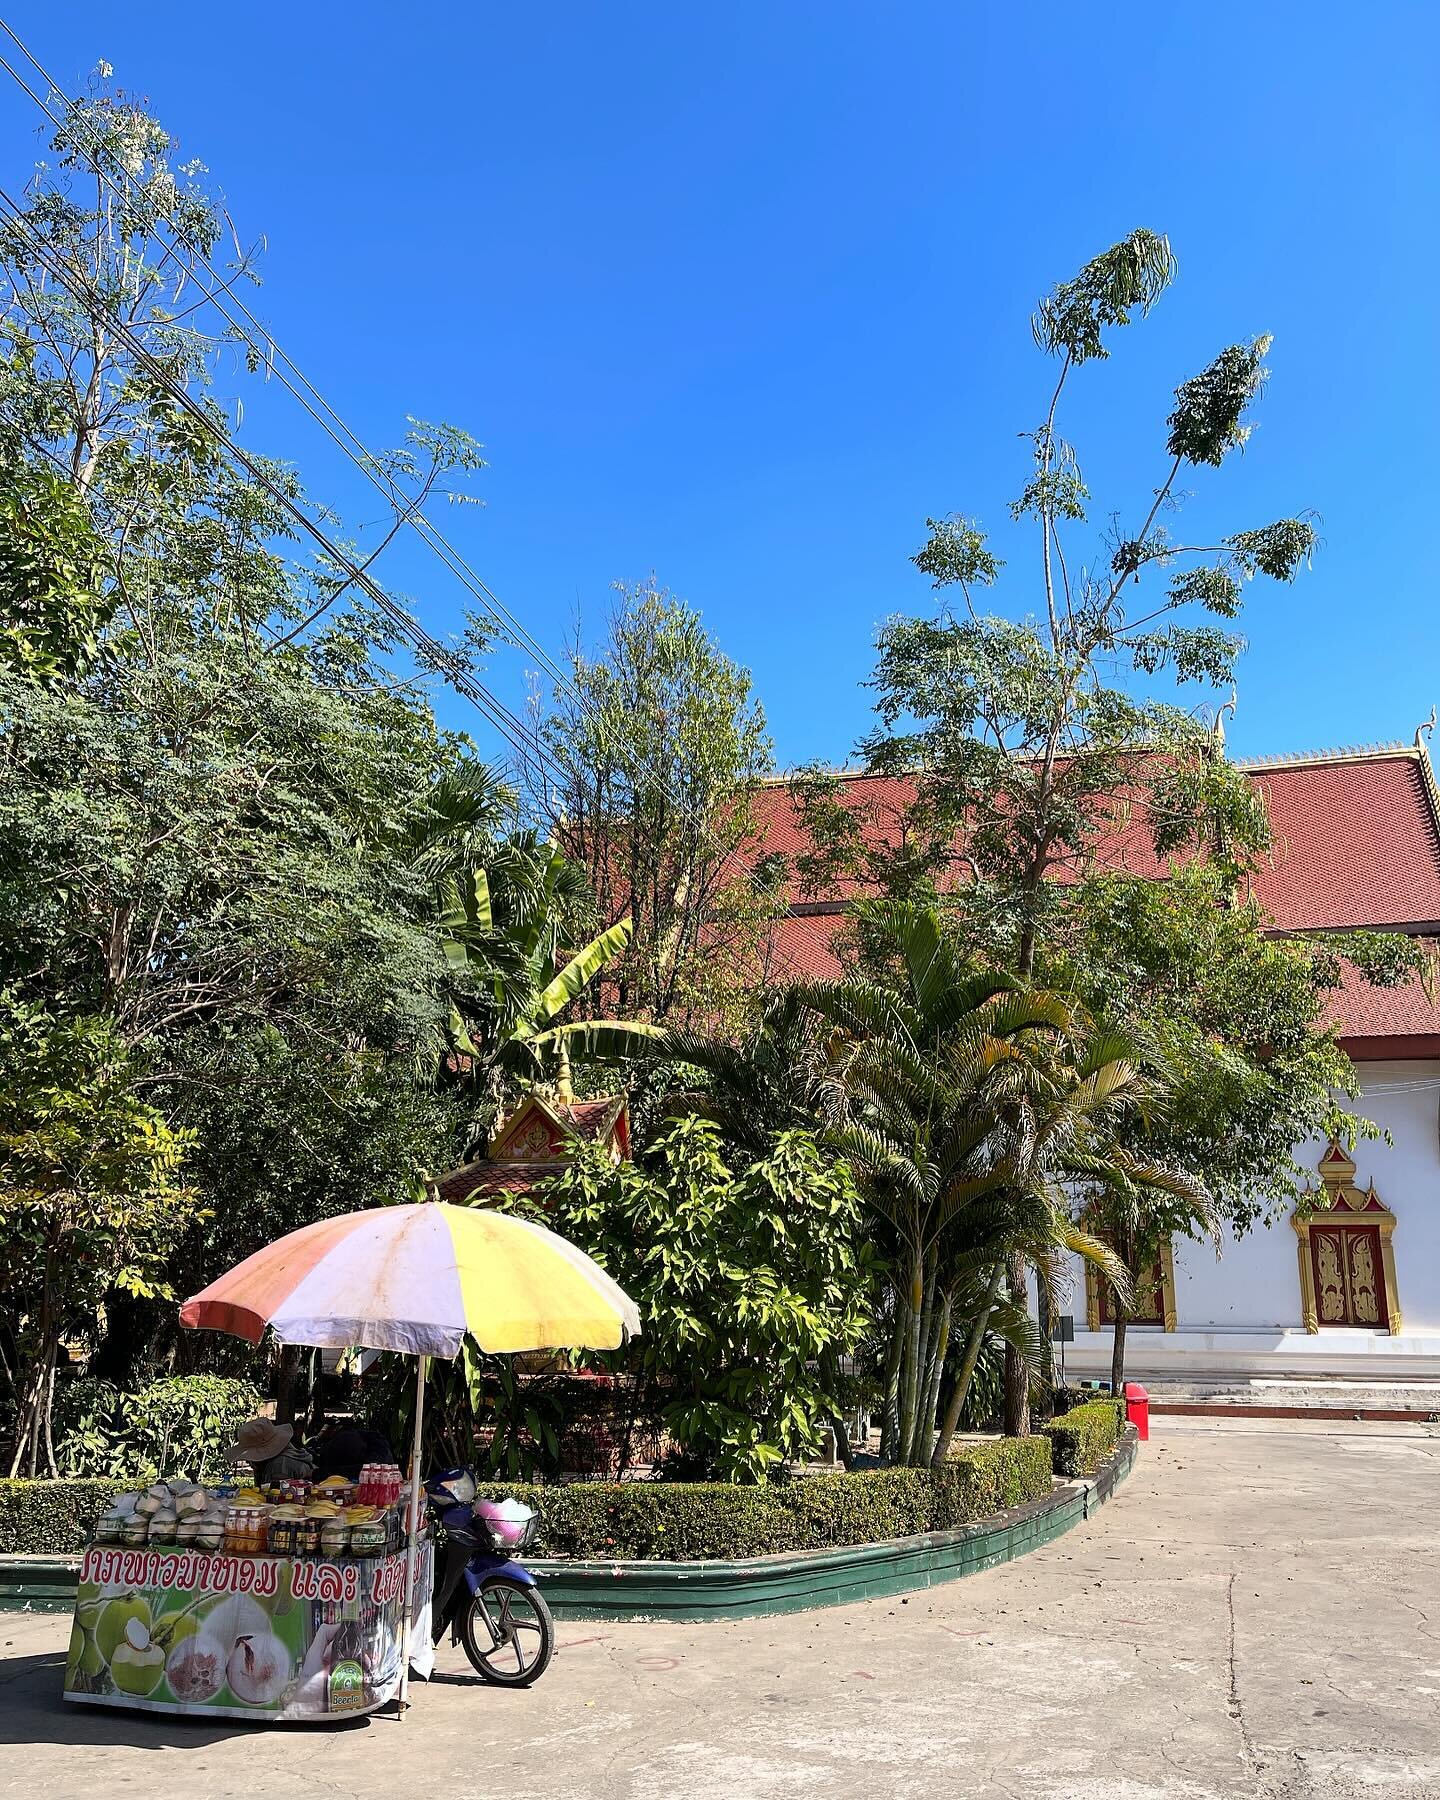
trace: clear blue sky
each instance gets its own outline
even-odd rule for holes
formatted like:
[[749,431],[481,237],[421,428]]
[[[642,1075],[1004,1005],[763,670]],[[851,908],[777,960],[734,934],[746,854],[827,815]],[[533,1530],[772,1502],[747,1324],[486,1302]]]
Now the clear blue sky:
[[[743,0],[723,7],[318,4],[249,8],[74,3],[5,9],[62,83],[75,84],[103,56],[212,170],[244,234],[269,237],[259,310],[288,351],[368,442],[395,442],[407,413],[462,423],[486,443],[485,509],[458,509],[440,522],[548,646],[603,617],[610,581],[655,575],[699,607],[728,652],[753,670],[782,762],[843,759],[865,722],[873,629],[889,612],[929,610],[929,588],[908,564],[929,512],[978,514],[1009,556],[1005,610],[1034,604],[1033,563],[1004,510],[1025,475],[1019,433],[1041,416],[1050,372],[1029,341],[1028,316],[1038,294],[1138,223],[1170,233],[1181,275],[1156,312],[1078,380],[1063,431],[1076,442],[1101,522],[1114,509],[1133,524],[1158,473],[1171,389],[1232,339],[1273,331],[1273,378],[1247,455],[1194,482],[1193,530],[1217,532],[1315,508],[1325,544],[1294,589],[1252,586],[1234,752],[1256,754],[1410,734],[1440,693],[1436,533],[1438,10],[1430,0],[1075,5]],[[283,394],[246,392],[245,440],[300,461],[311,486],[358,525],[376,506]],[[378,570],[439,632],[456,626],[461,596],[423,551],[395,547]],[[37,149],[30,105],[6,82],[1,119],[7,187],[21,181]],[[502,652],[491,677],[513,704],[524,694],[524,662]]]

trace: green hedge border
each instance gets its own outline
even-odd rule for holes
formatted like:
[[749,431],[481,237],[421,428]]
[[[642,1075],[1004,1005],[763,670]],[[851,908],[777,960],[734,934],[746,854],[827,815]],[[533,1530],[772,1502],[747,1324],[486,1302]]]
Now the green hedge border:
[[[913,1591],[997,1566],[1053,1540],[1093,1514],[1133,1466],[1137,1452],[1137,1432],[1129,1427],[1094,1477],[1053,1489],[1047,1497],[1007,1509],[996,1516],[951,1530],[907,1535],[889,1541],[747,1558],[680,1561],[653,1559],[625,1561],[528,1559],[555,1614],[561,1619],[636,1620],[666,1617],[682,1622],[775,1615]],[[0,1555],[0,1605],[47,1611],[68,1611],[74,1602],[78,1558],[34,1557],[8,1561]]]
[[[967,1445],[940,1470],[892,1469],[801,1476],[761,1488],[719,1483],[574,1483],[567,1486],[489,1483],[479,1491],[493,1499],[515,1496],[540,1513],[539,1553],[556,1559],[722,1560],[856,1545],[958,1527],[1047,1495],[1051,1488],[1052,1449],[1042,1436]],[[68,1554],[87,1546],[94,1519],[126,1485],[101,1481],[0,1481],[0,1554]]]
[[1068,1479],[1094,1474],[1112,1454],[1126,1426],[1126,1412],[1123,1400],[1106,1397],[1085,1402],[1047,1424],[1043,1429],[1051,1444],[1054,1472],[1057,1477]]

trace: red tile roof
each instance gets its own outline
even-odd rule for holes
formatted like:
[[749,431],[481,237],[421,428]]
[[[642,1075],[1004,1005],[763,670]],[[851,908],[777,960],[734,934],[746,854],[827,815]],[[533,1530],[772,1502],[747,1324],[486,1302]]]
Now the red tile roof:
[[[1254,897],[1282,931],[1365,926],[1418,929],[1440,927],[1440,805],[1428,757],[1422,748],[1396,746],[1378,750],[1340,751],[1241,766],[1264,796],[1273,836],[1271,851],[1250,880]],[[1399,990],[1373,988],[1355,975],[1334,1002],[1334,1021],[1355,1053],[1426,1056],[1440,1054],[1440,1013],[1418,983]],[[807,901],[844,902],[863,890],[849,880],[822,897],[805,896],[775,931],[776,964],[794,974],[829,977],[839,970],[831,942],[845,921],[833,911],[811,912]],[[872,841],[895,843],[914,785],[902,779],[845,774],[840,789],[846,802],[870,814]],[[806,845],[788,789],[777,783],[764,789],[756,803],[764,834],[753,855],[778,853],[793,861]],[[1116,830],[1099,854],[1108,866],[1160,878],[1166,871],[1150,849],[1141,819],[1131,813],[1118,819]]]
[[537,1162],[511,1162],[503,1163],[479,1162],[463,1165],[435,1179],[433,1184],[440,1200],[462,1204],[473,1196],[507,1192],[526,1193],[543,1181],[564,1173],[568,1165],[565,1160],[556,1158]]

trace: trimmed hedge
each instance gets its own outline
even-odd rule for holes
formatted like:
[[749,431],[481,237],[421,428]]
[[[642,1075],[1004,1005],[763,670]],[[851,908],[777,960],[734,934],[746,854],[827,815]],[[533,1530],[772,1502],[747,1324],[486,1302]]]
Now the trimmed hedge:
[[1048,1496],[1052,1489],[1050,1444],[1041,1437],[968,1446],[942,1470],[890,1469],[804,1476],[770,1486],[744,1487],[718,1483],[576,1483],[561,1487],[486,1483],[479,1492],[497,1500],[511,1495],[534,1507],[540,1515],[539,1550],[553,1557],[598,1560],[672,1560],[739,1559],[787,1551],[849,1546],[962,1526],[1007,1508]]
[[[742,1487],[724,1483],[578,1482],[564,1486],[485,1483],[479,1492],[493,1499],[515,1496],[536,1508],[541,1518],[539,1550],[550,1556],[578,1559],[743,1559],[777,1552],[850,1546],[965,1525],[1050,1494],[1053,1435],[967,1445],[939,1471],[902,1468],[801,1476],[770,1486]],[[0,1481],[0,1554],[73,1554],[87,1545],[94,1519],[127,1484],[100,1480]]]
[[103,1479],[26,1480],[0,1479],[0,1554],[72,1554],[90,1542],[94,1522],[118,1494],[132,1490],[135,1484]]
[[1054,1471],[1057,1476],[1068,1478],[1093,1474],[1114,1449],[1125,1424],[1124,1402],[1107,1396],[1084,1402],[1046,1425],[1044,1431],[1052,1446]]

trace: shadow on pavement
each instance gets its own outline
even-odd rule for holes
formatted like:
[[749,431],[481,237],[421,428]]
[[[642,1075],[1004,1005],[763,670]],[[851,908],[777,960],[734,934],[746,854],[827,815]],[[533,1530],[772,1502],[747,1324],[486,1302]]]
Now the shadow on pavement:
[[[56,1652],[0,1658],[0,1748],[48,1743],[101,1747],[108,1746],[175,1751],[204,1749],[216,1743],[277,1729],[275,1722],[231,1722],[174,1714],[148,1714],[64,1701],[62,1693],[65,1654]],[[394,1711],[342,1719],[288,1722],[280,1728],[304,1733],[314,1729],[350,1734],[397,1721]]]

